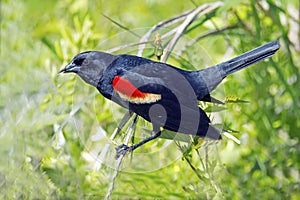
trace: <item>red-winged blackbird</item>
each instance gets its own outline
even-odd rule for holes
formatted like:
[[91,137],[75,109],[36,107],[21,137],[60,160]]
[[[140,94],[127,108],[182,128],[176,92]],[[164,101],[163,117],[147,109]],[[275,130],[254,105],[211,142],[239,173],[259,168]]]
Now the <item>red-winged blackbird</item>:
[[280,48],[278,41],[273,41],[261,46],[223,63],[198,71],[187,71],[174,67],[170,65],[131,55],[112,55],[107,53],[95,51],[84,52],[76,55],[68,65],[59,72],[67,73],[72,72],[77,74],[86,82],[91,85],[96,87],[103,96],[115,102],[140,116],[153,124],[153,135],[132,146],[120,145],[117,149],[117,157],[130,151],[157,137],[161,134],[161,128],[177,132],[211,138],[217,140],[221,139],[220,130],[217,129],[210,125],[210,120],[202,109],[198,105],[198,101],[202,101],[220,103],[220,102],[210,96],[210,92],[228,75],[244,68],[252,64],[270,57]]

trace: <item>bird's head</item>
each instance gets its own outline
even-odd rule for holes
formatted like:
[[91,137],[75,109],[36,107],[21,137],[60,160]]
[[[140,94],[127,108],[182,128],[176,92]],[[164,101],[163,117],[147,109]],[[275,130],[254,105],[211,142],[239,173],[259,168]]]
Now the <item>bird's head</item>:
[[104,71],[111,63],[114,59],[114,56],[110,54],[105,53],[96,51],[87,51],[76,55],[66,67],[59,71],[59,73],[75,73],[81,77],[84,81],[96,87],[99,81],[99,80],[102,76]]

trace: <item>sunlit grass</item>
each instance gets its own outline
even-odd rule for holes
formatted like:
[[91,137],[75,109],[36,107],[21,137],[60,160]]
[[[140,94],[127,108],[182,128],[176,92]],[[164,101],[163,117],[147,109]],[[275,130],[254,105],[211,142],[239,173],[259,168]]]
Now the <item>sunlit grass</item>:
[[[178,2],[166,1],[161,3],[133,1],[127,2],[107,2],[103,4],[89,1],[68,1],[51,2],[42,5],[33,0],[27,2],[5,1],[1,2],[0,130],[0,199],[52,199],[69,198],[74,199],[103,198],[109,185],[111,170],[110,166],[102,166],[100,170],[93,171],[95,162],[84,157],[89,151],[101,147],[102,142],[94,142],[93,138],[101,126],[107,135],[111,134],[125,111],[107,101],[92,88],[73,76],[58,76],[57,73],[77,52],[94,49],[104,51],[135,40],[131,33],[124,32],[122,39],[110,37],[124,31],[101,15],[101,12],[131,29],[142,27],[148,30],[150,26],[194,8],[193,2],[200,5],[197,1]],[[216,63],[272,40],[279,40],[282,46],[279,52],[271,60],[257,64],[226,79],[223,85],[227,97],[231,95],[250,103],[227,104],[223,121],[229,128],[235,130],[232,134],[241,141],[240,145],[226,138],[210,154],[214,177],[207,176],[196,151],[159,169],[145,173],[120,173],[111,199],[126,198],[191,198],[266,199],[271,197],[283,199],[296,199],[300,196],[299,179],[299,117],[300,113],[299,102],[299,39],[292,26],[299,26],[299,18],[295,14],[300,3],[292,0],[287,5],[280,1],[228,1],[221,10],[196,21],[187,30],[183,39],[201,37],[195,45],[199,45],[206,50],[197,54],[192,46],[185,49],[181,57],[171,57],[169,61],[183,68],[194,67],[198,69],[208,65]],[[142,128],[148,126],[141,121],[136,137],[148,132]],[[193,171],[185,159],[189,159],[197,171]],[[55,134],[59,133],[61,138],[58,146]],[[165,140],[161,139],[156,145],[163,147]],[[206,176],[201,181],[196,172]],[[208,54],[211,58],[197,58]]]

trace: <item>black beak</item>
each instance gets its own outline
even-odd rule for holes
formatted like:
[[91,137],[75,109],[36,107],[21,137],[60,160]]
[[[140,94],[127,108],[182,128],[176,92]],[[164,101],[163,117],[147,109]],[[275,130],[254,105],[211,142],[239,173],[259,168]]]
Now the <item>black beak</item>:
[[74,73],[78,73],[80,69],[80,67],[75,65],[72,61],[71,63],[70,63],[64,68],[59,71],[58,74],[63,73],[69,73],[73,72]]

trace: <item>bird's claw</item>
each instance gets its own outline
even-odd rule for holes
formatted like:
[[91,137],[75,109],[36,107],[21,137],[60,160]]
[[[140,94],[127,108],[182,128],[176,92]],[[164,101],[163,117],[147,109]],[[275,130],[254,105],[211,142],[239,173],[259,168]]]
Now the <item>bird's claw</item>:
[[131,151],[131,148],[128,146],[124,144],[120,145],[115,148],[116,150],[116,154],[115,158],[117,159],[121,156],[126,154],[127,152]]

